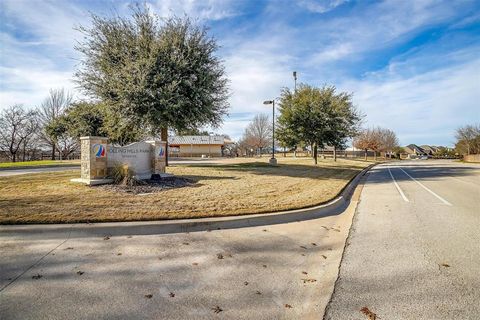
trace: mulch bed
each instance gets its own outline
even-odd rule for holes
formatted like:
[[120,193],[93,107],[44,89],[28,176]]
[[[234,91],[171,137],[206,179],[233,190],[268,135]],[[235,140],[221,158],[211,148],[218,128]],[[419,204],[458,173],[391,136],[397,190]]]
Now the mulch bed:
[[94,186],[94,188],[99,188],[108,191],[112,191],[116,192],[133,194],[138,195],[154,193],[169,189],[186,187],[195,185],[195,183],[187,179],[178,177],[169,177],[163,179],[147,180],[135,181],[134,185],[111,184],[105,185]]

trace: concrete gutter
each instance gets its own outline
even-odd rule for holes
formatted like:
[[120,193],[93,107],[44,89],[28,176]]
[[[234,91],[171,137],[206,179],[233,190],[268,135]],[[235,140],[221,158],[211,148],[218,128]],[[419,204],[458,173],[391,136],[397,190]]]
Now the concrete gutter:
[[26,234],[44,239],[65,238],[65,235],[78,238],[96,236],[147,235],[205,231],[223,229],[229,229],[296,222],[341,214],[348,206],[355,189],[362,178],[375,164],[372,164],[363,170],[353,178],[339,194],[338,196],[324,204],[307,208],[269,213],[221,217],[170,220],[152,221],[124,222],[85,223],[63,224],[10,225],[0,225],[0,238],[14,234]]

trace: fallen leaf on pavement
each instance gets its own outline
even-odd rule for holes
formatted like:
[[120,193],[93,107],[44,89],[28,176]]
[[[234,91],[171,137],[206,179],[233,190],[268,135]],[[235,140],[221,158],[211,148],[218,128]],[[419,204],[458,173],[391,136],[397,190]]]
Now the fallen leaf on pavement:
[[310,243],[314,246],[317,246],[317,244],[315,243]]
[[121,253],[117,253],[117,256],[121,256],[123,254]]
[[172,292],[170,292],[169,295],[171,297],[175,297],[175,294]]
[[267,268],[267,265],[263,265],[263,268]]
[[153,295],[151,294],[146,294],[144,297],[149,299],[153,297]]
[[82,271],[77,271],[78,276],[79,275],[83,275],[85,273]]
[[102,239],[104,240],[108,240],[111,238],[108,236],[106,236]]
[[304,282],[302,283],[308,283],[306,282],[311,283],[315,282],[318,280],[311,278],[307,278],[303,279],[300,279]]
[[292,308],[292,306],[288,304],[285,304],[285,308]]
[[75,248],[71,247],[68,247],[63,250],[72,250]]
[[244,285],[248,285],[250,283],[246,281],[245,280]]
[[192,265],[197,266],[199,264],[195,262],[193,263],[192,264]]
[[217,258],[220,259],[224,259],[224,257],[220,252],[218,255],[217,253]]
[[261,230],[264,232],[267,232],[267,230],[265,229]]
[[259,291],[256,291],[257,296],[258,295],[259,295],[263,294]]
[[218,306],[213,307],[215,308],[211,308],[215,313],[219,313],[223,311],[223,309],[222,309]]
[[325,259],[327,259],[327,256],[323,255],[321,256]]
[[300,255],[305,256],[307,256],[303,253]]
[[446,263],[442,263],[441,266],[446,267],[450,267],[450,265]]
[[183,242],[183,245],[189,245],[189,243],[187,242]]
[[308,273],[306,271],[302,271],[302,275],[303,274],[307,275]]
[[308,248],[304,246],[300,246],[300,248],[302,248],[306,250]]
[[360,311],[365,315],[367,316],[369,320],[376,320],[377,317],[376,314],[369,310],[368,307],[363,307]]
[[36,280],[41,278],[44,276],[42,275],[39,274],[32,276],[32,279],[36,279]]

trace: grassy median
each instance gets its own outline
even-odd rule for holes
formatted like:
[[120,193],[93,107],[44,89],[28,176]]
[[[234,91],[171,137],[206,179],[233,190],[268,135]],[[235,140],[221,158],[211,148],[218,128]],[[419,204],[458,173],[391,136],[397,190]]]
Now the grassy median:
[[176,165],[168,167],[167,171],[176,175],[184,177],[195,183],[190,186],[144,195],[137,195],[108,191],[100,188],[71,183],[69,179],[79,177],[78,170],[6,177],[0,178],[0,224],[25,223],[84,222],[150,220],[220,216],[270,212],[311,206],[325,202],[335,197],[354,176],[370,163],[366,162],[340,159],[336,162],[329,160],[322,160],[315,167],[310,159],[297,159],[279,158],[279,166],[273,167],[268,165],[268,159],[229,160],[214,164]]

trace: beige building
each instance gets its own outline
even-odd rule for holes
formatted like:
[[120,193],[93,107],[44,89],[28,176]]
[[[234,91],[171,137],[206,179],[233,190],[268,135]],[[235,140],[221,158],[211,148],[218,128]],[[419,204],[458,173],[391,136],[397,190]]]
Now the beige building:
[[174,157],[221,157],[223,154],[223,149],[228,142],[223,136],[214,135],[212,136],[173,136],[168,138],[169,146],[169,156]]

